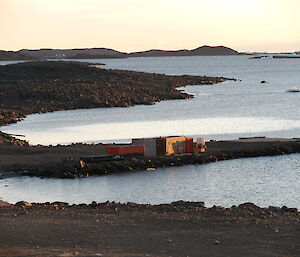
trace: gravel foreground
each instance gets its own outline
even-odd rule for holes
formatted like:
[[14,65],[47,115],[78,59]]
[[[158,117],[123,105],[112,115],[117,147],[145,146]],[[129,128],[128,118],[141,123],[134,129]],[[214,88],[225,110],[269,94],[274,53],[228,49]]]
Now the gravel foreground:
[[300,236],[300,216],[297,209],[282,207],[260,208],[251,203],[247,203],[229,208],[218,207],[206,208],[202,202],[185,202],[181,201],[162,205],[143,205],[132,203],[121,204],[112,202],[99,204],[94,202],[89,205],[70,205],[58,202],[54,203],[34,204],[23,202],[12,205],[0,201],[0,256],[6,257],[15,256],[111,256],[115,257],[126,256],[216,256],[224,257],[247,256],[277,257],[300,256],[299,240]]

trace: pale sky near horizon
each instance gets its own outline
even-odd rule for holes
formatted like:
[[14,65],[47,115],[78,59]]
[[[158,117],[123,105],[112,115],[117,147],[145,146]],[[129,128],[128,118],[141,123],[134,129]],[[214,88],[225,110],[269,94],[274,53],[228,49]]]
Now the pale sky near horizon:
[[105,47],[127,52],[154,49],[176,50],[185,48],[191,49],[204,45],[224,45],[240,51],[267,51],[272,52],[300,50],[300,0],[0,0],[0,49],[9,50],[48,48],[71,48],[94,47]]

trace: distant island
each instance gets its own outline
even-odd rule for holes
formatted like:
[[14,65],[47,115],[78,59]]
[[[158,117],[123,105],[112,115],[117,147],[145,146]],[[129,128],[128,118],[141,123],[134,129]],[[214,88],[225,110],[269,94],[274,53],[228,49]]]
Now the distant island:
[[39,59],[95,59],[118,58],[127,58],[128,54],[127,53],[123,53],[112,49],[102,48],[85,48],[81,49],[45,49],[33,50],[23,49],[17,52],[19,53],[27,55],[32,56]]
[[116,50],[105,48],[91,48],[69,49],[41,49],[35,50],[23,49],[15,52],[11,51],[0,51],[0,61],[28,60],[32,60],[59,59],[98,59],[117,58],[140,57],[156,57],[179,56],[221,56],[236,55],[240,54],[235,50],[224,46],[202,46],[195,49],[189,50],[185,49],[181,50],[173,50],[175,51],[152,49],[152,50],[137,52],[128,53],[116,51]]

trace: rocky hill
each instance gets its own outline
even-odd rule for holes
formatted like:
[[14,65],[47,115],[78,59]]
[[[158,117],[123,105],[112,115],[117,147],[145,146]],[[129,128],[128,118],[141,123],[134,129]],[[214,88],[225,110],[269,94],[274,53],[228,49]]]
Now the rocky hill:
[[190,51],[191,53],[191,55],[196,55],[210,56],[227,55],[236,55],[240,54],[236,51],[230,48],[222,46],[216,46],[210,47],[212,46],[204,46],[200,47]]
[[84,48],[80,49],[46,49],[32,50],[24,49],[19,51],[19,53],[29,55],[39,59],[94,59],[117,58],[125,58],[127,57],[127,53],[123,53],[112,49],[102,48]]
[[183,50],[174,50],[176,51],[165,50],[154,49],[150,50],[137,52],[129,53],[129,57],[156,57],[173,56],[188,56],[190,52],[190,51],[185,49]]

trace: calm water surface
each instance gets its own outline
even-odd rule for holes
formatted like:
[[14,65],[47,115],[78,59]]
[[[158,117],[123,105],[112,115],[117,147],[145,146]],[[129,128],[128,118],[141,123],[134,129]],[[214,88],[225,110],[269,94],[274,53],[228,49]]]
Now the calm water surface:
[[195,201],[204,201],[207,206],[218,205],[229,207],[234,204],[251,201],[260,206],[265,207],[270,205],[281,206],[285,205],[300,208],[300,155],[292,155],[243,159],[212,163],[205,165],[166,168],[153,171],[145,171],[103,176],[72,180],[52,179],[44,179],[25,177],[16,177],[8,179],[0,180],[0,197],[4,200],[11,202],[22,200],[40,202],[51,201],[63,201],[71,203],[90,203],[95,200],[100,202],[109,201],[148,203],[157,204],[180,200]]

